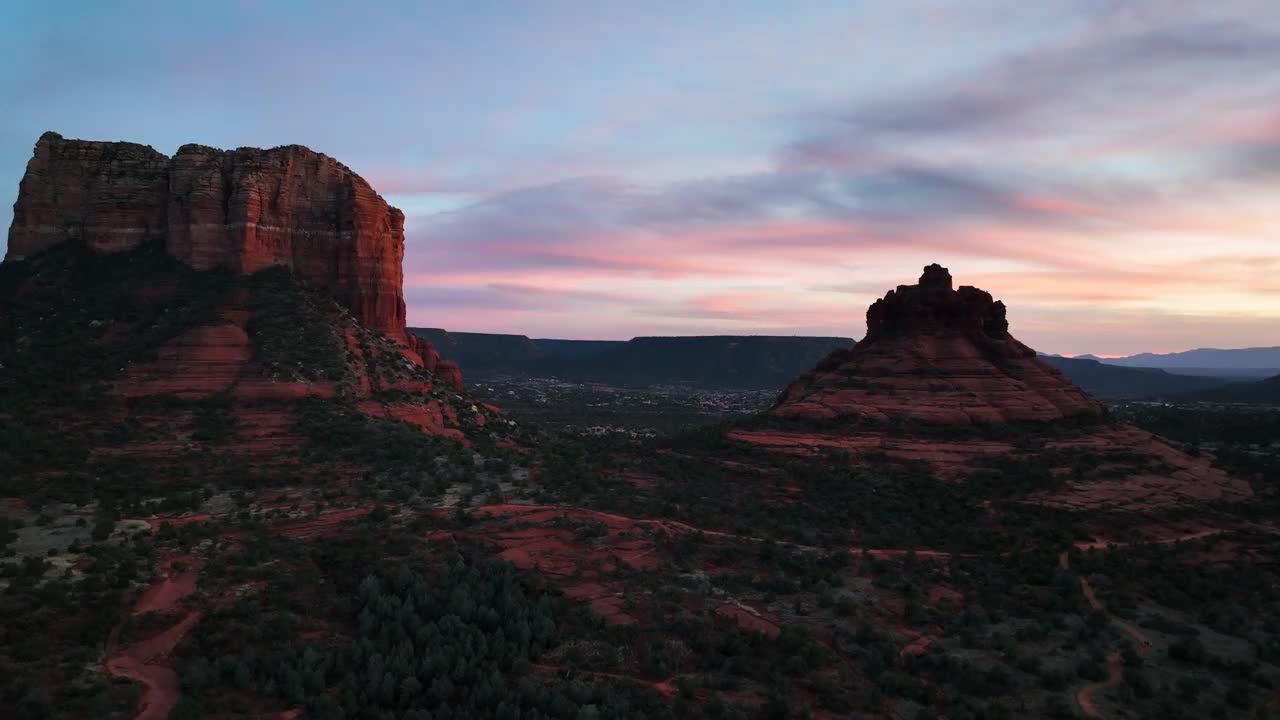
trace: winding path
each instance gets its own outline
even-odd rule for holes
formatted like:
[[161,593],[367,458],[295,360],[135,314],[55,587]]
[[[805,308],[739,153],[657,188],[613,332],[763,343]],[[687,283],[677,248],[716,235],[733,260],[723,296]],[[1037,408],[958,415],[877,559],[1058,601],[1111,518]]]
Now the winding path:
[[582,670],[573,670],[554,665],[538,663],[531,663],[530,667],[538,671],[551,673],[560,672],[565,673],[566,677],[572,675],[598,677],[631,682],[650,687],[665,697],[673,697],[678,691],[674,684],[679,676],[673,676],[667,680],[657,681],[651,681],[629,675],[596,671]]
[[[1076,698],[1081,711],[1088,717],[1101,718],[1093,696],[1099,691],[1119,686],[1123,678],[1123,664],[1120,652],[1114,651],[1107,656],[1108,675],[1106,679],[1086,685],[1077,691]],[[1106,610],[1105,604],[1099,599],[1088,580],[1082,575],[1079,579],[1081,591],[1087,602],[1092,609],[1104,612],[1112,623],[1136,640],[1139,655],[1145,656],[1150,653],[1152,646],[1150,639],[1135,626],[1128,622],[1118,618]],[[1059,567],[1064,570],[1070,570],[1070,556],[1068,550],[1059,554]],[[1205,537],[1203,533],[1195,537]]]
[[1097,718],[1102,717],[1093,699],[1094,694],[1099,691],[1119,686],[1123,678],[1123,666],[1120,654],[1112,651],[1107,657],[1108,675],[1106,679],[1086,685],[1077,692],[1077,701],[1082,712],[1088,717]]
[[[111,675],[130,679],[142,685],[140,708],[133,720],[165,720],[181,698],[181,689],[177,674],[169,664],[169,657],[173,650],[199,621],[203,613],[191,609],[167,629],[123,648],[119,648],[119,636],[124,626],[124,620],[111,631],[105,650],[105,667]],[[150,612],[170,612],[178,609],[178,601],[195,591],[200,564],[191,557],[170,558],[166,564],[170,575],[157,581],[145,590],[131,610],[130,617],[137,617]],[[187,569],[175,573],[175,563],[187,562]]]

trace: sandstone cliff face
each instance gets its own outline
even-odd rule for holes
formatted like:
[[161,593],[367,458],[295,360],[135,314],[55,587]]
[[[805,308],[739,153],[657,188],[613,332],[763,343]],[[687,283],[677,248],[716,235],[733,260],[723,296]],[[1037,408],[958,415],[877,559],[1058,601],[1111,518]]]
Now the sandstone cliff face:
[[783,417],[854,418],[872,421],[909,420],[943,424],[997,423],[1015,421],[1052,421],[1067,418],[1099,418],[1104,413],[1100,403],[1069,382],[1059,371],[1039,361],[1033,351],[1009,334],[1004,305],[980,289],[964,286],[954,290],[948,270],[931,264],[916,285],[897,287],[867,310],[867,335],[851,350],[837,351],[786,389],[773,412]]
[[151,147],[130,143],[69,141],[52,132],[41,135],[21,183],[9,235],[8,259],[23,258],[66,240],[81,240],[96,251],[109,252],[133,248],[145,242],[165,240],[168,229],[165,200],[167,194],[169,159]]
[[297,145],[264,150],[249,148],[226,151],[195,145],[184,145],[171,160],[148,146],[124,143],[69,140],[47,132],[39,140],[21,183],[9,235],[8,259],[20,259],[67,240],[79,240],[101,253],[129,250],[149,241],[164,241],[169,254],[196,269],[225,268],[237,273],[251,273],[273,265],[286,266],[308,282],[328,290],[361,322],[405,343],[405,308],[402,291],[403,213],[387,204],[363,179],[332,158]]

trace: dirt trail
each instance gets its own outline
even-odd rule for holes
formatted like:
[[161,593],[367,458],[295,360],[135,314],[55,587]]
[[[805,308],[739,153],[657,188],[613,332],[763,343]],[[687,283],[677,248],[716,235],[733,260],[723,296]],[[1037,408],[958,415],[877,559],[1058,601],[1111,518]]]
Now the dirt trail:
[[674,684],[678,676],[674,676],[666,680],[658,681],[650,681],[634,676],[612,673],[583,670],[569,670],[555,665],[532,663],[529,667],[544,672],[564,672],[578,675],[613,679],[630,682],[651,687],[661,694],[667,697],[673,697],[678,691]]
[[[1077,692],[1077,701],[1081,710],[1087,717],[1096,718],[1101,717],[1093,698],[1097,691],[1118,687],[1123,678],[1123,665],[1120,652],[1114,651],[1107,656],[1108,676],[1105,680],[1086,685]],[[1150,639],[1135,626],[1115,616],[1106,610],[1106,606],[1097,596],[1091,585],[1085,577],[1081,576],[1079,580],[1082,593],[1091,608],[1106,613],[1110,621],[1136,641],[1139,655],[1146,656],[1151,652],[1152,645]],[[1070,570],[1070,557],[1068,551],[1062,551],[1059,556],[1058,566],[1064,570]]]
[[[175,557],[164,563],[170,575],[154,583],[144,591],[132,609],[132,614],[136,616],[151,612],[166,612],[176,607],[177,602],[195,591],[199,573],[198,561],[191,557]],[[177,564],[184,564],[187,568],[178,572]]]
[[913,639],[906,645],[902,647],[899,653],[899,657],[906,657],[925,653],[932,644],[937,639],[934,635],[927,633],[921,633]]
[[[173,650],[199,621],[202,616],[201,611],[189,610],[170,628],[123,648],[117,647],[124,622],[112,630],[105,651],[107,671],[114,676],[127,678],[141,684],[143,689],[139,711],[133,720],[165,720],[181,698],[181,689],[177,674],[168,663]],[[184,556],[169,559],[160,565],[171,573],[146,589],[130,611],[131,617],[151,612],[171,612],[179,609],[178,601],[194,592],[199,573],[199,560]],[[175,574],[176,563],[185,563],[189,567]]]
[[[634,518],[583,507],[563,505],[499,504],[476,507],[473,512],[493,516],[530,515],[545,512],[556,512],[586,515],[609,524],[637,527],[650,527],[672,533],[700,534],[709,537],[725,538],[754,543],[764,543],[766,539],[758,537],[700,528],[677,520],[654,518]],[[972,553],[955,553],[937,550],[900,548],[871,548],[857,546],[848,548],[849,554],[867,554],[876,558],[886,558],[903,557],[913,553],[916,557],[947,560],[957,557],[978,557]],[[797,548],[804,550],[819,550],[823,548],[786,541],[775,541],[777,546]]]
[[114,648],[119,628],[114,631],[108,643],[106,669],[113,675],[134,680],[143,686],[140,710],[133,720],[165,720],[181,698],[181,690],[177,674],[168,664],[170,653],[202,617],[199,611],[191,611],[177,623],[161,633],[120,650]]
[[1107,656],[1108,676],[1105,680],[1092,683],[1081,688],[1077,693],[1077,700],[1081,710],[1086,716],[1094,718],[1101,717],[1093,698],[1094,694],[1098,691],[1113,688],[1120,685],[1123,675],[1123,667],[1119,652],[1114,652]]
[[[1092,609],[1106,612],[1111,622],[1135,640],[1139,654],[1145,656],[1150,653],[1152,646],[1149,637],[1134,625],[1117,617],[1106,610],[1105,604],[1098,598],[1094,589],[1085,577],[1081,576],[1079,580],[1082,593],[1088,603]],[[1059,556],[1059,567],[1065,570],[1070,569],[1070,557],[1068,551],[1063,551]]]
[[[1167,545],[1221,535],[1233,531],[1229,529],[1217,528],[1166,538],[1148,541],[1140,544],[1147,545]],[[1130,547],[1136,543],[1101,540],[1094,540],[1086,542],[1078,542],[1073,545],[1081,550],[1092,550]]]

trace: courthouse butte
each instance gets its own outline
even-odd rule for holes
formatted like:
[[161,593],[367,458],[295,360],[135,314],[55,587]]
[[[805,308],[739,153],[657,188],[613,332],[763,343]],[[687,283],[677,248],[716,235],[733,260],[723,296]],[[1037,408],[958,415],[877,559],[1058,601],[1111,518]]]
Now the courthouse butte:
[[[136,400],[171,396],[187,402],[229,397],[241,422],[233,447],[266,457],[293,446],[291,402],[304,398],[339,398],[366,415],[407,420],[429,433],[461,438],[473,429],[491,434],[493,410],[464,399],[461,371],[426,342],[406,333],[402,262],[404,253],[403,212],[387,204],[364,179],[336,160],[298,145],[222,150],[188,143],[170,158],[148,146],[130,143],[71,140],[49,131],[39,138],[20,184],[4,265],[11,283],[0,296],[0,332],[23,338],[21,347],[40,348],[51,330],[41,311],[91,312],[109,296],[118,311],[86,319],[80,346],[52,353],[67,360],[67,352],[119,357],[122,367],[112,369],[110,397],[118,399],[117,417],[146,417]],[[304,354],[289,367],[264,364],[264,351],[288,340],[272,330],[295,331],[317,347],[291,349]],[[322,296],[319,326],[308,336],[280,306],[305,305]],[[193,308],[191,321],[167,336],[153,330],[174,325],[173,316]],[[304,294],[288,295],[262,277],[279,277],[285,268],[285,284]],[[336,369],[325,376],[308,371],[328,360]],[[155,348],[126,347],[153,339]]]

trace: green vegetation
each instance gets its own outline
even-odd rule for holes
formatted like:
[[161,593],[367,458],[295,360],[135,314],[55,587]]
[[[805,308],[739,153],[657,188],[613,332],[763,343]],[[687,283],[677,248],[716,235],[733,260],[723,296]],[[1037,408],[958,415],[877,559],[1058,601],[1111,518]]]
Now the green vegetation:
[[233,406],[233,397],[228,393],[220,393],[195,404],[192,439],[207,443],[219,443],[234,439],[238,425]]
[[343,310],[331,297],[316,289],[306,286],[284,267],[273,267],[255,274],[249,281],[252,317],[246,328],[253,346],[254,358],[270,377],[288,380],[341,382],[351,377],[344,337],[339,336],[334,318],[343,315]]
[[[936,480],[923,463],[876,463],[864,467],[843,453],[832,452],[810,458],[796,458],[725,438],[724,428],[713,427],[686,433],[675,439],[641,442],[603,438],[563,438],[543,450],[543,492],[559,501],[581,503],[637,517],[671,517],[705,528],[752,536],[763,536],[824,547],[859,546],[899,548],[923,547],[964,552],[994,552],[1031,543],[1058,549],[1080,535],[1079,521],[1068,513],[1012,502],[993,510],[988,486],[980,482],[973,485]],[[1016,500],[1043,486],[1043,472],[1031,468],[1025,477],[1012,471],[999,476],[1005,485],[995,497]],[[637,488],[618,477],[618,469],[632,469],[654,477],[653,487]]]
[[0,465],[7,469],[0,481],[0,496],[28,493],[33,485],[21,481],[21,472],[82,471],[95,440],[107,441],[106,434],[122,430],[106,420],[108,403],[102,398],[108,384],[129,363],[153,360],[159,346],[189,329],[215,321],[214,308],[231,281],[223,272],[196,273],[166,256],[162,247],[149,245],[127,253],[99,256],[78,245],[65,243],[20,263],[0,264],[0,395]]
[[[98,255],[75,243],[63,243],[23,262],[0,264],[0,395],[5,398],[0,420],[0,497],[22,497],[33,502],[102,500],[113,509],[136,507],[148,496],[185,493],[210,487],[259,487],[291,483],[308,473],[227,450],[245,429],[237,410],[255,402],[236,397],[234,388],[199,400],[160,394],[130,399],[109,393],[128,367],[155,359],[164,345],[191,329],[227,321],[228,311],[247,313],[254,367],[279,380],[335,382],[342,398],[353,388],[354,360],[341,333],[352,328],[364,355],[365,370],[376,378],[429,380],[422,370],[410,367],[389,338],[360,327],[331,298],[277,267],[247,278],[221,272],[196,272],[167,256],[158,243],[119,254]],[[325,435],[324,423],[307,422],[316,414],[304,406],[303,429],[325,439],[316,461],[370,460],[380,470],[441,455],[443,443],[387,420],[361,425],[346,399],[332,401],[345,429],[357,428],[357,436]],[[114,451],[131,446],[150,459],[145,463],[127,460]],[[281,416],[293,413],[292,400],[268,400]],[[352,436],[364,443],[352,450]]]
[[0,708],[6,708],[5,717],[47,720],[109,717],[135,708],[140,692],[133,684],[113,682],[93,670],[112,627],[119,621],[123,593],[150,559],[150,548],[145,545],[128,546],[96,545],[87,549],[84,578],[74,578],[70,571],[62,577],[51,577],[46,561],[30,557],[20,564],[0,564],[0,581],[9,585],[0,595]]
[[1161,436],[1188,444],[1190,453],[1211,452],[1216,465],[1236,477],[1249,481],[1256,496],[1254,501],[1245,506],[1229,509],[1232,513],[1244,515],[1253,519],[1274,518],[1280,515],[1280,409],[1255,407],[1167,406],[1141,404],[1120,407],[1117,412],[1123,418]]
[[[147,638],[172,626],[176,612],[131,615],[132,601],[176,553],[202,562],[199,590],[182,607],[202,614],[175,654],[185,695],[172,717],[266,717],[294,709],[314,718],[797,718],[822,710],[838,716],[985,718],[1072,717],[1075,691],[1108,676],[1113,655],[1122,658],[1123,683],[1099,694],[1104,703],[1134,717],[1202,718],[1262,716],[1280,680],[1280,585],[1270,526],[1280,505],[1277,414],[1181,408],[1122,408],[1118,413],[1186,444],[1253,483],[1259,502],[1137,517],[1052,510],[1034,504],[1037,492],[1171,469],[1147,456],[1050,447],[1046,439],[1096,431],[1109,423],[948,427],[899,423],[888,430],[928,442],[1006,441],[1013,451],[974,460],[965,480],[939,479],[925,462],[797,448],[794,455],[728,439],[732,430],[859,432],[872,427],[752,417],[663,438],[527,434],[522,449],[498,448],[497,436],[448,390],[426,397],[411,383],[428,380],[383,335],[359,328],[333,301],[276,270],[243,280],[184,270],[153,248],[102,258],[69,246],[0,270],[0,388],[8,402],[0,411],[0,494],[28,501],[0,519],[0,713],[17,718],[129,717],[140,690],[102,670],[103,648]],[[229,307],[248,310],[254,362],[280,381],[334,383],[337,397],[276,400],[266,413],[226,392],[195,400],[169,395],[129,399],[108,395],[109,383],[186,330],[225,318]],[[382,386],[373,403],[431,403],[460,413],[470,445],[423,433],[411,423],[366,415],[350,393],[358,371]],[[1137,539],[1137,525],[1209,517],[1234,532],[1176,546],[1130,546],[1081,554],[1072,542],[1091,538]],[[579,424],[668,413],[663,401],[630,396],[604,410],[585,392],[573,406],[541,412]],[[273,421],[295,458],[230,453]],[[475,510],[477,504],[534,501],[556,506],[535,522]],[[121,519],[199,511],[196,522],[130,535]],[[123,444],[151,451],[138,457],[112,453]],[[498,553],[535,570],[521,571],[492,557]]]
[[[706,717],[681,699],[673,704],[640,681],[631,683],[595,679],[596,668],[622,669],[602,659],[624,657],[617,651],[598,655],[585,649],[604,643],[638,652],[637,664],[651,673],[672,672],[690,652],[641,641],[642,635],[624,628],[607,628],[580,607],[537,588],[536,579],[514,571],[509,564],[475,558],[469,554],[422,557],[417,540],[372,522],[342,539],[303,545],[259,535],[242,552],[211,557],[202,584],[208,592],[258,578],[271,586],[207,617],[180,649],[179,670],[187,694],[174,717],[201,717],[211,712],[235,716],[298,708],[317,718],[523,717],[528,718],[653,718]],[[720,637],[704,631],[691,633],[694,639]],[[276,566],[287,557],[289,573]],[[717,717],[742,717],[737,710]]]
[[10,403],[33,407],[77,404],[98,398],[103,382],[113,378],[127,363],[154,359],[157,348],[188,329],[216,321],[215,308],[232,283],[231,277],[222,272],[196,272],[167,256],[160,244],[147,245],[126,253],[98,255],[75,243],[63,243],[23,262],[0,264],[0,301],[7,309],[0,321],[0,362],[6,370],[0,377],[0,390]]
[[[575,717],[582,705],[562,693],[550,693],[532,683],[512,683],[513,679],[528,674],[530,661],[542,654],[554,640],[559,603],[550,596],[528,597],[508,565],[497,563],[468,564],[459,558],[428,577],[404,567],[394,572],[365,575],[350,604],[356,636],[346,643],[292,643],[287,630],[297,627],[297,619],[284,614],[269,627],[280,643],[261,653],[256,648],[234,655],[224,651],[235,646],[242,622],[252,625],[258,613],[252,606],[233,609],[202,631],[190,650],[183,671],[184,686],[193,693],[188,706],[201,705],[203,711],[220,709],[218,700],[225,685],[278,699],[288,706],[303,706],[316,718],[379,717],[386,711],[397,717],[515,717],[537,711],[548,717]],[[631,717],[625,702],[611,696],[600,698],[597,707],[609,717]]]
[[374,473],[420,473],[433,467],[435,458],[459,458],[464,454],[458,443],[439,437],[426,434],[412,424],[402,421],[370,417],[344,402],[326,399],[308,399],[297,404],[297,430],[307,439],[307,458],[313,462],[329,463],[342,462],[364,467]]

